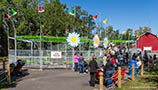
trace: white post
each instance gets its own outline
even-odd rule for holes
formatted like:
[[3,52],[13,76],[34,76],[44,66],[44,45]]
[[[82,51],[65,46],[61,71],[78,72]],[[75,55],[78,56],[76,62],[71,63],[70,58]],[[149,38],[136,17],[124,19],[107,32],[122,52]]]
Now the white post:
[[88,59],[90,59],[90,48],[88,51]]
[[96,48],[94,48],[94,54],[96,57]]
[[42,57],[42,46],[41,43],[42,45],[42,41],[41,38],[42,40],[41,34],[42,34],[41,21],[40,22],[40,69],[41,71],[43,66]]
[[65,51],[64,49],[65,53],[65,60],[66,62],[67,51],[66,53],[67,49],[67,45],[65,43]]
[[30,52],[31,56],[30,54],[31,59],[30,60],[32,61],[33,49],[33,42],[31,41],[30,45],[31,43],[31,54]]
[[72,49],[72,65],[73,67],[71,68],[74,68],[74,46]]
[[17,53],[16,55],[17,47],[16,41],[17,43],[16,38],[16,29],[14,25],[14,23],[11,19],[12,25],[13,23],[14,35],[14,43],[15,47],[14,45],[15,50],[14,53],[15,57],[14,58],[14,62],[16,62],[16,57]]
[[57,48],[59,52],[59,44],[57,44]]
[[9,28],[8,31],[8,59],[9,65],[11,63],[9,57],[9,53],[10,49],[9,45],[10,47],[9,38]]
[[[40,16],[39,16],[40,26],[40,53],[39,51],[40,55],[40,71],[44,70],[43,69],[42,54],[42,29],[41,25]],[[38,10],[39,8],[39,1],[38,3]],[[38,11],[38,16],[39,14],[39,13]]]
[[79,45],[79,53],[81,53],[81,42]]
[[51,52],[52,50],[52,41],[51,43]]
[[[74,47],[72,47],[72,67],[74,70]],[[74,7],[74,14],[75,12],[74,19],[73,24],[74,22],[73,29],[73,33],[75,30],[75,19],[76,11]]]

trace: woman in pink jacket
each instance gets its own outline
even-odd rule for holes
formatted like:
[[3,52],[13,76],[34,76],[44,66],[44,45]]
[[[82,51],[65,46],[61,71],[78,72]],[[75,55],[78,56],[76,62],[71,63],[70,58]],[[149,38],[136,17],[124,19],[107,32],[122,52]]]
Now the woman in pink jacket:
[[78,68],[79,58],[77,55],[77,53],[74,54],[74,58],[75,68],[74,66],[75,72],[78,72]]

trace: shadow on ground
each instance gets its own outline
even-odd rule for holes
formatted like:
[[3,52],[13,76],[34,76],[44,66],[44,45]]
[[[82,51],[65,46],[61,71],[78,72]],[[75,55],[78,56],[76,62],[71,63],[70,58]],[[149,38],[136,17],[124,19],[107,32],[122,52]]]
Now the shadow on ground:
[[11,74],[11,84],[9,86],[7,79],[5,81],[1,82],[0,83],[0,90],[2,89],[11,88],[15,88],[17,84],[17,82],[22,81],[22,78],[30,74],[28,73],[24,75],[17,75]]

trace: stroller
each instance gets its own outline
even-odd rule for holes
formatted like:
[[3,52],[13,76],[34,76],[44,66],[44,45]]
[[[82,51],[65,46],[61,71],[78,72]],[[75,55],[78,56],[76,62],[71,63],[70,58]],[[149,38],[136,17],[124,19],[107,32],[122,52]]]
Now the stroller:
[[101,71],[103,74],[103,69],[101,68],[97,70],[96,73],[96,83],[100,83],[99,82],[100,79],[99,79]]
[[23,76],[28,75],[28,71],[27,73],[28,70],[23,70],[22,68],[25,64],[26,63],[22,60],[17,60],[16,64],[18,65],[13,64],[15,63],[10,64],[10,67],[12,71],[12,74],[18,76]]
[[84,72],[87,73],[88,73],[88,69],[89,67],[87,62],[85,60],[84,62]]
[[[113,79],[111,78],[105,78],[105,75],[103,75],[104,79],[103,77],[103,84],[108,88],[114,88],[116,86],[113,84],[108,85],[110,79],[111,80],[112,80],[113,83]],[[96,83],[99,84],[100,80],[101,79],[99,79],[101,71],[103,74],[104,72],[103,67],[102,67],[96,71]]]

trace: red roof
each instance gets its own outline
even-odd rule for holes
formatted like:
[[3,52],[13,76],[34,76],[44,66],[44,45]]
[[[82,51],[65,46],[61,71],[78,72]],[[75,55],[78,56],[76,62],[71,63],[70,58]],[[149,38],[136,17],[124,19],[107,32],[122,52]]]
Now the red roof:
[[155,35],[149,32],[148,32],[144,34],[137,39],[137,46],[135,47],[143,49],[142,50],[143,52],[144,48],[145,47],[152,47],[152,51],[158,51],[158,37]]

